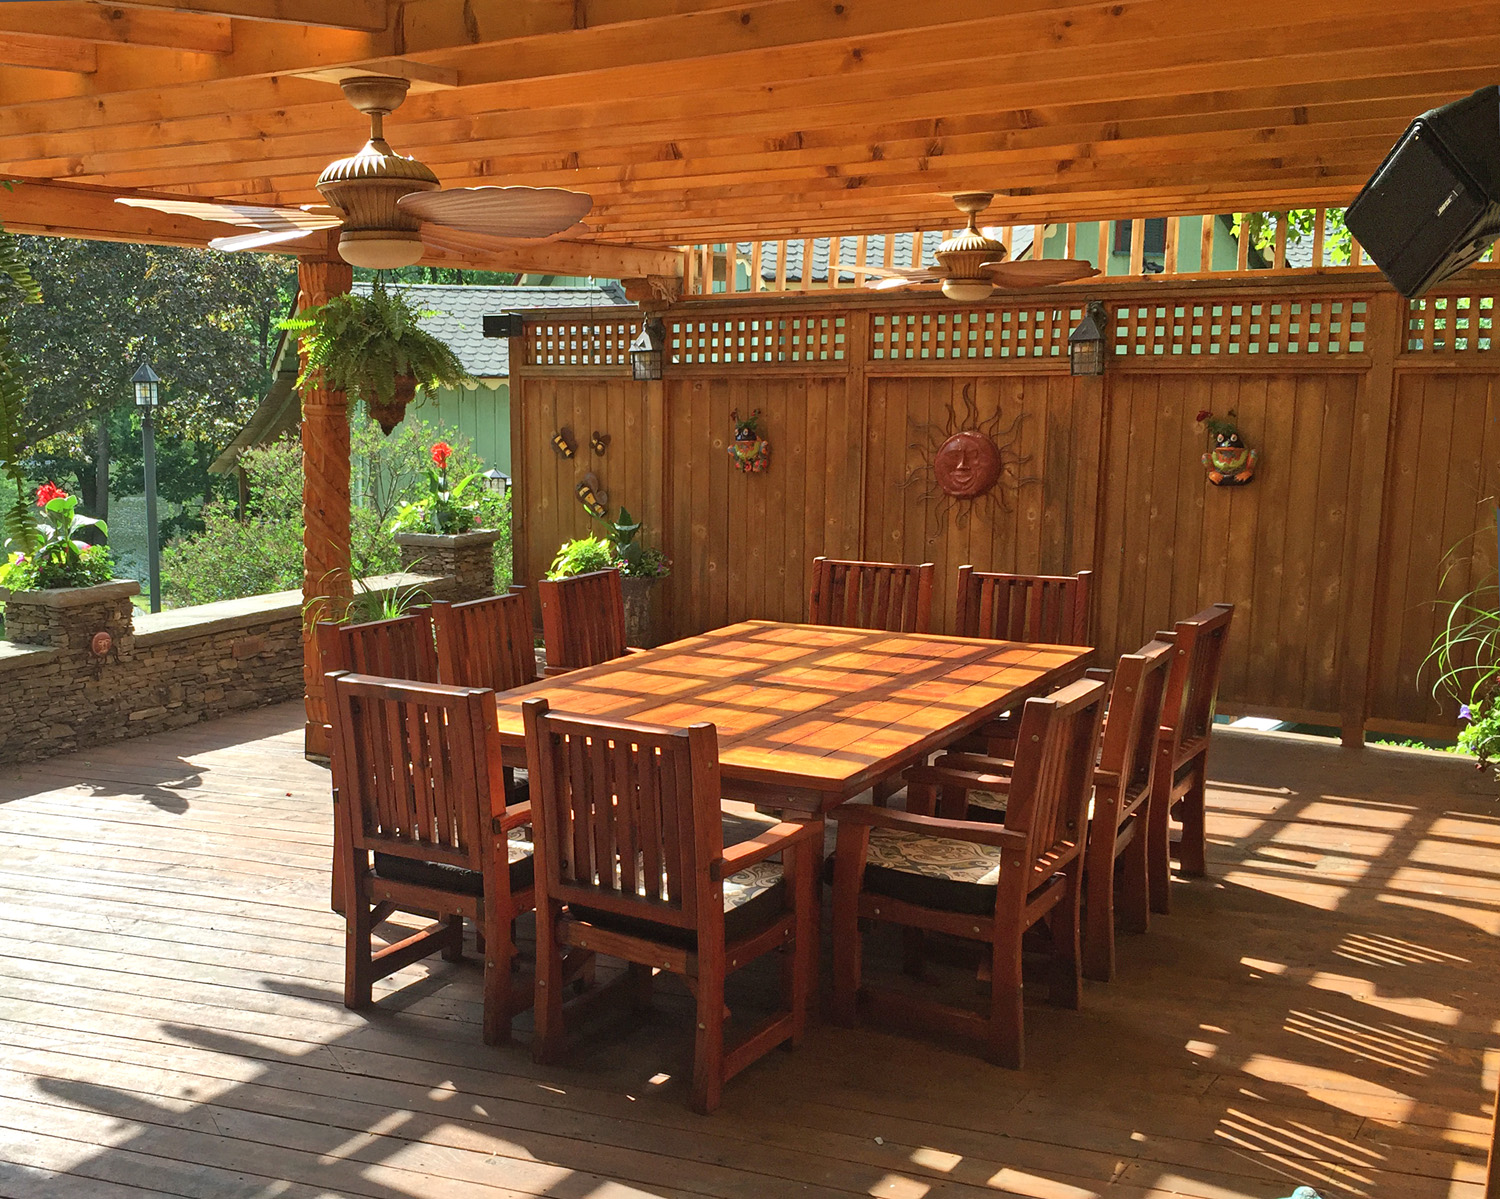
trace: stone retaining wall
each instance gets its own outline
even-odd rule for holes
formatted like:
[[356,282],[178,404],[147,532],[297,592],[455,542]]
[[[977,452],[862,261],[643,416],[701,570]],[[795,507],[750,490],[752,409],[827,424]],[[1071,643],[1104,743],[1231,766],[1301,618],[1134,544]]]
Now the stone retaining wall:
[[[0,641],[0,764],[42,758],[95,744],[171,729],[251,707],[302,697],[302,596],[297,590],[147,614],[134,612],[129,597],[140,590],[137,584],[124,582],[73,591],[23,593],[7,605],[7,633],[47,644]],[[455,598],[452,578],[406,574],[370,580],[373,591],[419,586],[432,598]],[[96,633],[109,632],[111,644],[102,656],[92,651]]]

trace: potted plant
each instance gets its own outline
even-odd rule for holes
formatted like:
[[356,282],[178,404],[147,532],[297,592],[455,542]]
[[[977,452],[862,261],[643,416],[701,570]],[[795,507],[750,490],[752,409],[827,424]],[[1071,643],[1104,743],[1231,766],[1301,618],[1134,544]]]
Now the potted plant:
[[505,535],[502,529],[480,527],[489,495],[480,479],[483,473],[475,470],[455,483],[450,480],[449,467],[455,451],[446,441],[438,441],[429,448],[431,463],[424,471],[425,491],[397,509],[388,527],[400,549],[403,570],[422,568],[456,577],[456,598],[477,598],[494,592],[494,544]]
[[80,536],[86,529],[107,536],[105,522],[76,514],[77,500],[50,482],[37,489],[36,506],[42,516],[30,513],[23,519],[15,509],[8,515],[4,562],[0,562],[0,587],[6,591],[6,632],[11,641],[44,644],[67,640],[76,629],[101,625],[118,640],[120,629],[130,631],[130,596],[140,593],[138,582],[113,579],[114,560],[106,545],[87,542]]
[[469,377],[451,348],[417,324],[421,314],[412,308],[400,292],[389,292],[377,280],[368,295],[346,293],[279,323],[281,328],[302,334],[306,360],[296,385],[300,388],[320,372],[325,386],[363,400],[373,418],[388,435],[399,424],[418,387],[458,386]]
[[661,550],[642,546],[639,541],[640,522],[633,519],[627,509],[621,507],[616,519],[599,518],[608,530],[608,536],[577,539],[563,544],[549,569],[547,578],[556,579],[612,568],[620,570],[626,622],[627,642],[633,645],[649,645],[655,641],[653,599],[656,584],[670,573],[670,562]]
[[1485,582],[1448,603],[1443,625],[1436,637],[1421,669],[1433,668],[1437,672],[1432,691],[1439,700],[1445,695],[1459,704],[1460,729],[1457,736],[1459,749],[1476,757],[1479,768],[1494,767],[1500,774],[1500,591],[1493,573]]

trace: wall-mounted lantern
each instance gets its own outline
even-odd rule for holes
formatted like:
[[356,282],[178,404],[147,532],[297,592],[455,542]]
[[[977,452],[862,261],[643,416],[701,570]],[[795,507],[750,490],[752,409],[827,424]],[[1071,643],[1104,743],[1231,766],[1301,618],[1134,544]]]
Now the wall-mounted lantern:
[[1075,376],[1100,376],[1104,375],[1107,355],[1106,334],[1108,315],[1102,302],[1092,300],[1086,302],[1082,319],[1069,335],[1068,346],[1070,361],[1070,375]]

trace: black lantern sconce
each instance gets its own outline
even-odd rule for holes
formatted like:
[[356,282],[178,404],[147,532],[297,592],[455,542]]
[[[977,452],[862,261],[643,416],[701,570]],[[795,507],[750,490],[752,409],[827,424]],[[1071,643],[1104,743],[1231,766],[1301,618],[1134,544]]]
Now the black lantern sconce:
[[629,348],[633,378],[637,380],[658,380],[662,378],[665,336],[665,325],[659,317],[649,314],[644,320],[641,331],[631,342]]
[[1108,314],[1102,302],[1092,300],[1086,302],[1082,319],[1069,335],[1068,344],[1070,363],[1070,375],[1078,377],[1102,376],[1105,372],[1107,353],[1106,332],[1108,325]]

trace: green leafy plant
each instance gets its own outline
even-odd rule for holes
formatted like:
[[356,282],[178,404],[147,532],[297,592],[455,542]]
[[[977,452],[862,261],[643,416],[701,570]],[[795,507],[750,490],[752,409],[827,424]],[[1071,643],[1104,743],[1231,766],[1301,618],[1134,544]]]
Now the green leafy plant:
[[660,578],[670,574],[670,563],[662,551],[642,546],[639,541],[639,533],[643,523],[633,518],[622,505],[616,518],[596,517],[609,530],[608,541],[614,564],[619,567],[623,575],[631,577]]
[[547,578],[555,580],[612,568],[618,565],[610,542],[601,537],[591,536],[566,542],[561,546],[548,571]]
[[7,561],[0,565],[0,584],[12,590],[46,589],[87,586],[107,581],[113,576],[113,560],[106,546],[90,544],[78,535],[91,528],[107,536],[107,527],[102,521],[76,514],[78,500],[48,482],[37,493],[37,506],[49,518],[36,521],[36,539],[30,551],[7,542]]
[[336,296],[320,307],[304,310],[280,323],[281,328],[301,334],[306,358],[296,384],[300,389],[320,374],[325,386],[362,399],[387,433],[400,421],[405,401],[396,399],[397,379],[412,379],[419,387],[458,386],[470,377],[448,345],[420,327],[417,320],[425,314],[414,310],[400,292],[388,292],[378,280],[367,295],[350,293]]
[[[10,318],[16,304],[41,304],[41,290],[21,255],[15,237],[0,229],[0,278],[9,282],[0,297],[5,303],[3,322],[0,326],[0,472],[15,490],[14,499],[8,498],[4,506],[3,524],[7,545],[20,552],[31,554],[36,548],[40,537],[37,520],[27,496],[27,479],[21,460],[28,448],[23,409],[25,390],[17,371],[18,359],[10,333]],[[3,181],[3,187],[13,191],[14,181]]]
[[[1447,696],[1459,702],[1459,719],[1468,722],[1458,735],[1459,748],[1476,756],[1483,767],[1500,762],[1500,587],[1493,573],[1447,605],[1444,623],[1422,664],[1421,672],[1436,671],[1432,689],[1435,697]],[[1465,559],[1454,549],[1449,570]]]
[[478,471],[471,472],[456,484],[450,484],[448,466],[454,451],[444,440],[432,444],[430,452],[432,464],[424,470],[427,492],[399,508],[391,522],[391,531],[397,533],[419,533],[456,534],[473,529],[480,510],[478,502],[465,499],[465,493],[480,475]]
[[[1278,224],[1285,221],[1288,242],[1312,241],[1315,232],[1317,215],[1316,209],[1294,209],[1283,212],[1234,213],[1230,231],[1237,238],[1248,237],[1255,249],[1263,254],[1274,247]],[[1325,250],[1332,265],[1346,265],[1351,259],[1352,237],[1345,223],[1343,209],[1331,208],[1325,210]]]

